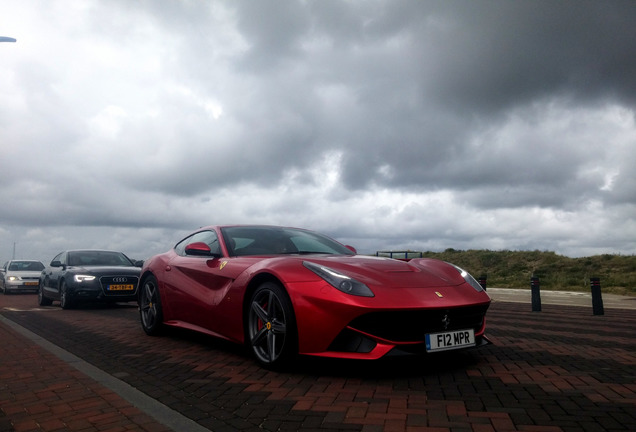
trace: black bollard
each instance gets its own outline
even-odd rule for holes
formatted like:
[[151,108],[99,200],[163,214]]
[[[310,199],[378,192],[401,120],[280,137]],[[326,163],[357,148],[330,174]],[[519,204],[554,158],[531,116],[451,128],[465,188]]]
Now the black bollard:
[[531,279],[532,311],[541,311],[540,285],[539,278],[532,276]]
[[600,278],[590,278],[591,290],[592,295],[593,313],[595,315],[604,315],[604,310],[602,298],[601,293]]
[[482,288],[486,291],[487,287],[487,275],[484,274],[479,277],[478,281]]

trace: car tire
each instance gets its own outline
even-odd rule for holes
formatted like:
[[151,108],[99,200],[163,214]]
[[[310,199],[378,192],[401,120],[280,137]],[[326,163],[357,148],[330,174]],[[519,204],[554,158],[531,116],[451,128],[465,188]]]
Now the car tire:
[[247,310],[246,327],[246,344],[258,362],[263,366],[270,369],[279,369],[288,365],[298,354],[298,341],[296,323],[292,304],[286,291],[280,284],[272,282],[265,282],[257,288],[251,296]]
[[49,298],[44,295],[44,290],[42,285],[41,283],[38,289],[38,305],[41,306],[48,306],[52,304],[52,299]]
[[60,306],[64,309],[72,309],[74,306],[74,302],[71,295],[68,290],[66,283],[63,280],[60,287]]
[[139,306],[141,324],[144,331],[147,335],[155,336],[161,334],[163,329],[163,314],[157,278],[151,275],[144,278],[142,282],[138,300]]

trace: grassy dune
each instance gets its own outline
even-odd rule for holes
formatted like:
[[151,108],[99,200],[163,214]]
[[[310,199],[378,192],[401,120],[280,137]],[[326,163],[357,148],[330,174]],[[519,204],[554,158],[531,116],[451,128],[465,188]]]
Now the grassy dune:
[[[443,252],[422,252],[423,257],[439,259],[453,263],[467,270],[476,278],[487,274],[487,287],[530,288],[530,278],[534,276],[539,277],[542,290],[590,291],[590,277],[600,277],[602,292],[630,295],[636,295],[636,255],[616,255],[608,254],[579,258],[571,258],[558,255],[553,252],[531,251],[517,251],[463,250],[448,249]],[[394,258],[404,258],[404,253],[394,254]],[[419,253],[409,253],[410,258],[419,256]]]

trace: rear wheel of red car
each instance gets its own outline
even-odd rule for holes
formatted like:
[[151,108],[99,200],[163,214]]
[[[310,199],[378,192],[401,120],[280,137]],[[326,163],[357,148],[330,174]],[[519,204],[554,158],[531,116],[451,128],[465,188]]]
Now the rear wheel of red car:
[[48,306],[52,304],[52,300],[49,298],[44,296],[43,287],[41,282],[38,289],[38,305],[43,306]]
[[63,281],[60,288],[60,304],[63,309],[69,309],[73,308],[74,304],[74,302],[69,292],[68,291],[66,283]]
[[142,327],[146,334],[151,335],[156,335],[160,334],[163,326],[163,315],[157,280],[154,276],[148,276],[143,281],[139,297],[139,304],[140,316]]
[[269,368],[278,368],[288,364],[297,354],[297,329],[292,304],[285,290],[278,284],[271,282],[266,282],[257,288],[251,297],[247,317],[247,344],[260,364]]

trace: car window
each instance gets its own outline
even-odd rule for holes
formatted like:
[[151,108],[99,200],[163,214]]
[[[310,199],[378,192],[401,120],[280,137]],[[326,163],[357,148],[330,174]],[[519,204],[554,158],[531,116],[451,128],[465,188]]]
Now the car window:
[[269,227],[233,227],[223,229],[225,241],[231,255],[237,256],[258,255],[292,253],[297,251],[293,244],[283,230]]
[[216,232],[207,230],[199,232],[187,237],[176,245],[174,249],[176,253],[182,256],[185,256],[185,247],[189,244],[197,242],[202,242],[208,245],[210,249],[213,254],[220,254],[220,248]]
[[9,271],[40,271],[44,269],[44,267],[42,263],[35,261],[12,261],[9,266]]
[[66,254],[65,252],[61,252],[52,259],[51,262],[55,261],[59,261],[61,264],[66,265]]
[[31,262],[28,267],[28,270],[31,271],[41,271],[46,267],[40,262]]
[[306,236],[295,236],[290,239],[294,244],[299,251],[307,252],[328,253],[335,253],[333,248],[321,242],[320,239],[315,238]]
[[239,249],[244,248],[254,243],[254,239],[252,238],[232,237],[234,249]]
[[222,229],[223,236],[228,247],[230,255],[235,256],[264,255],[313,253],[351,255],[351,251],[339,243],[325,236],[305,230],[288,228],[251,226],[247,227],[226,227]]
[[185,247],[192,242],[190,240],[192,236],[188,236],[175,245],[174,250],[178,255],[185,255]]
[[68,253],[68,266],[132,266],[133,264],[123,253],[107,251],[72,251]]

